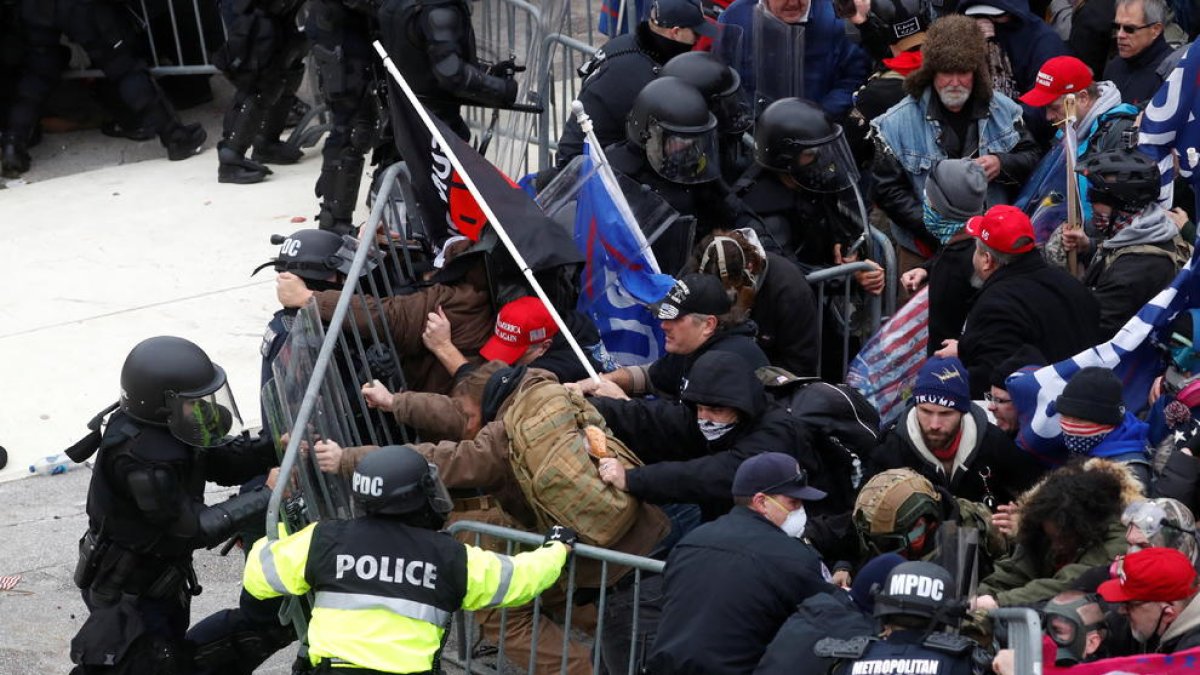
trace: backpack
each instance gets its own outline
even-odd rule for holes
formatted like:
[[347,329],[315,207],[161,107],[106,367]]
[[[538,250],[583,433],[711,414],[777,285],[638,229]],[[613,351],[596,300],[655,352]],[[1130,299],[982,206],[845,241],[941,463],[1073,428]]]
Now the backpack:
[[[853,497],[864,484],[864,463],[878,445],[880,436],[880,417],[878,412],[860,392],[846,384],[831,384],[815,378],[800,378],[777,366],[757,369],[757,374],[775,405],[781,407],[811,432],[813,446],[822,470],[815,476],[821,489],[832,488],[831,496],[849,497],[852,508]],[[836,478],[845,484],[833,485],[828,482]]]
[[529,378],[519,386],[503,419],[510,442],[509,463],[524,495],[535,512],[538,527],[544,531],[556,523],[574,529],[584,543],[602,547],[613,546],[632,528],[641,504],[631,495],[603,482],[598,473],[598,462],[589,452],[587,427],[595,427],[591,433],[603,432],[609,455],[619,459],[626,469],[642,466],[641,462],[607,427],[602,416],[580,396],[556,382],[539,378]]

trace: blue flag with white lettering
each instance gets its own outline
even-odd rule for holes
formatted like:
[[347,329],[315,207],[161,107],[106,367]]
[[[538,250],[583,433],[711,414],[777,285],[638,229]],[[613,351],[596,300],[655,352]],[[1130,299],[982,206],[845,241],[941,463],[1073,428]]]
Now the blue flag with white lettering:
[[1161,373],[1162,358],[1153,343],[1158,333],[1166,328],[1178,312],[1200,305],[1200,274],[1196,273],[1199,247],[1168,287],[1153,298],[1128,321],[1112,339],[1065,360],[1036,370],[1023,369],[1007,377],[1006,387],[1018,412],[1020,423],[1018,444],[1048,465],[1059,465],[1065,460],[1065,449],[1061,441],[1061,430],[1054,402],[1072,376],[1085,367],[1097,366],[1111,369],[1122,380],[1124,402],[1127,410],[1136,413],[1146,407],[1149,390],[1155,377]]
[[651,314],[646,305],[657,302],[667,294],[675,281],[671,276],[659,273],[657,263],[638,224],[634,220],[609,166],[597,162],[590,143],[586,143],[579,176],[584,177],[577,197],[574,231],[575,242],[585,259],[578,309],[592,318],[599,331],[606,349],[619,365],[641,365],[655,360],[663,354],[663,336],[659,323]]
[[[1188,178],[1195,189],[1200,183],[1200,172],[1195,171],[1200,164],[1200,51],[1193,43],[1156,93],[1141,118],[1138,149],[1149,155],[1157,161],[1162,175],[1162,187],[1159,203],[1168,209],[1175,173],[1175,159],[1172,149],[1178,154],[1180,176]],[[1196,199],[1200,202],[1200,189]]]

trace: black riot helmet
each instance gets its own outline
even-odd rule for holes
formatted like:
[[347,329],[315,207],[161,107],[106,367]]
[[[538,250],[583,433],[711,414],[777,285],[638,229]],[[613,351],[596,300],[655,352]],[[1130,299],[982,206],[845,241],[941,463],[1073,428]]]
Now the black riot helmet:
[[880,619],[895,615],[930,619],[931,624],[949,624],[950,614],[949,609],[957,603],[954,595],[956,586],[950,573],[944,568],[934,563],[921,561],[903,562],[892,569],[875,599],[874,616]]
[[754,134],[756,162],[766,168],[789,175],[804,189],[815,192],[826,193],[836,192],[854,185],[858,180],[858,172],[840,126],[832,121],[819,106],[809,101],[793,97],[773,101],[761,114],[756,122]]
[[1158,166],[1150,157],[1134,148],[1095,153],[1080,162],[1075,171],[1085,177],[1088,184],[1087,196],[1089,201],[1104,203],[1124,212],[1136,212],[1157,199],[1159,193],[1161,176]]
[[710,52],[690,51],[671,58],[663,67],[659,75],[677,77],[692,85],[706,98],[710,111],[716,116],[719,131],[724,134],[740,134],[747,130],[753,122],[751,110],[741,90],[741,79],[737,71]]
[[709,110],[703,95],[693,86],[677,77],[659,77],[646,85],[636,97],[626,122],[627,139],[644,150],[648,162],[658,175],[672,182],[683,184],[694,184],[712,181],[719,177],[716,118]]
[[895,45],[912,36],[925,32],[933,21],[932,3],[928,0],[871,0],[870,13],[886,26],[889,44]]
[[[335,275],[345,276],[349,273],[357,247],[357,240],[348,235],[338,235],[330,231],[312,228],[297,231],[286,237],[272,235],[271,242],[280,246],[277,256],[256,268],[252,275],[271,265],[278,272],[290,272],[308,281],[329,284],[331,288],[341,285],[332,282],[331,277]],[[374,260],[368,257],[368,267],[372,267]]]
[[241,431],[242,421],[228,384],[224,370],[212,362],[200,347],[186,339],[170,336],[158,336],[141,341],[128,355],[122,368],[120,404],[122,411],[140,422],[167,427],[176,438],[194,447],[214,447],[222,444]]
[[409,516],[424,526],[439,530],[452,508],[452,501],[435,467],[409,445],[394,445],[383,447],[363,458],[355,469],[351,482],[354,499],[367,514]]

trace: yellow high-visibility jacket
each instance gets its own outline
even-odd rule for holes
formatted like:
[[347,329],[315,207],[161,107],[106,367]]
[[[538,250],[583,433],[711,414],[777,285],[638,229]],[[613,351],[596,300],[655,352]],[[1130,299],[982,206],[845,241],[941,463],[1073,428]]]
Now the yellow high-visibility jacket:
[[556,581],[567,558],[568,549],[561,542],[509,557],[459,543],[447,534],[414,527],[389,518],[366,517],[352,520],[320,521],[273,543],[261,538],[251,550],[244,571],[244,588],[258,599],[315,591],[314,606],[308,631],[310,657],[314,665],[328,657],[332,662],[397,673],[422,673],[430,670],[453,612],[461,608],[470,610],[526,604]]

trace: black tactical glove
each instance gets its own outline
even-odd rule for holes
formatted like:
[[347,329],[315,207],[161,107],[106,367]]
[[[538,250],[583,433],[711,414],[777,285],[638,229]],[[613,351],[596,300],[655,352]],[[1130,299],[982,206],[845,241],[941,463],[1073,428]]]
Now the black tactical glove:
[[578,534],[572,529],[559,525],[554,525],[545,535],[543,546],[550,544],[552,542],[561,542],[573,550],[578,540]]
[[510,58],[488,66],[487,74],[506,79],[513,79],[517,73],[524,72],[527,67],[516,65],[515,59]]

